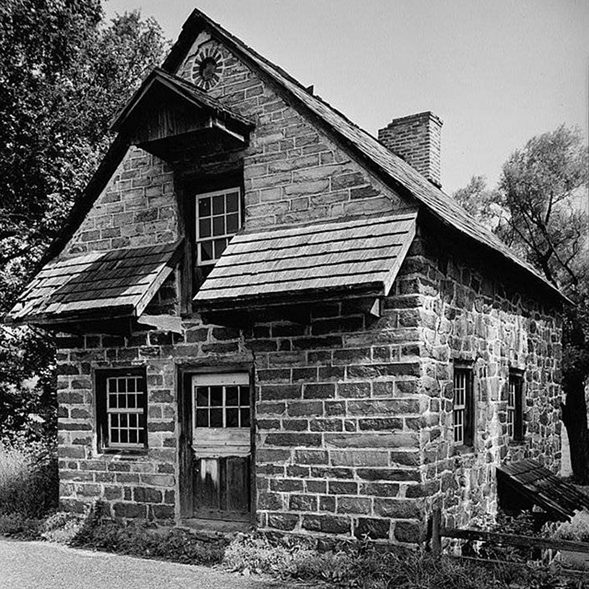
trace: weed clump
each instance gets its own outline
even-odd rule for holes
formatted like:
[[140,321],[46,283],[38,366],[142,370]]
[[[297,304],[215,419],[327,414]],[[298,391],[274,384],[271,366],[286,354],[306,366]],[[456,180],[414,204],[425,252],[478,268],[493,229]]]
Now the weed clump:
[[294,579],[308,583],[325,582],[332,586],[350,588],[387,589],[392,587],[406,589],[494,589],[515,587],[554,588],[579,588],[585,586],[576,581],[560,578],[555,574],[530,567],[507,563],[499,565],[486,566],[470,561],[461,561],[448,556],[436,557],[428,552],[391,547],[376,546],[366,543],[358,545],[343,543],[323,552],[314,549],[308,538],[287,538],[277,539],[259,534],[237,536],[225,551],[224,565],[232,571],[248,573],[268,573],[288,579]]
[[0,515],[6,515],[19,516],[23,518],[40,518],[56,507],[58,499],[58,482],[57,459],[54,449],[41,442],[27,442],[17,438],[10,441],[4,440],[0,442]]

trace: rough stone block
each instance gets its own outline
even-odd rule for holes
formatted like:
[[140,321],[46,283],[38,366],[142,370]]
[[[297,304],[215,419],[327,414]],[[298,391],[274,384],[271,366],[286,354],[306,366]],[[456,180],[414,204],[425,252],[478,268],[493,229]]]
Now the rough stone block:
[[368,518],[359,518],[354,531],[354,535],[359,539],[366,537],[373,539],[389,539],[390,524],[390,520],[386,519]]
[[346,517],[340,517],[329,515],[303,515],[302,522],[302,528],[306,530],[331,534],[345,534],[349,535],[351,532],[351,520]]

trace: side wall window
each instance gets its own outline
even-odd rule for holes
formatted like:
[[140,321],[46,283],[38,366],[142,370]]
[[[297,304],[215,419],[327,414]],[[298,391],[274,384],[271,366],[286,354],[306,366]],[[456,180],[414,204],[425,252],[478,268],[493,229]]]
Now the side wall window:
[[131,368],[129,369],[103,370],[96,370],[96,393],[99,445],[101,449],[141,449],[147,447],[147,399],[146,376],[144,368]]
[[510,371],[508,384],[507,407],[507,431],[509,438],[515,441],[519,441],[523,440],[524,434],[523,420],[524,402],[524,397],[523,374],[519,372]]
[[472,446],[474,438],[474,424],[473,371],[471,367],[458,366],[454,365],[453,390],[453,430],[454,444],[459,445]]

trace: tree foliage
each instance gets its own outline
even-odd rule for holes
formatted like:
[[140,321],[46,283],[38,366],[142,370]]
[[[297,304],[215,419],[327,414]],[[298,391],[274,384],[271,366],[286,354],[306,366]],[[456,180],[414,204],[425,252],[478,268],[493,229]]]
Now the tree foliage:
[[[139,84],[146,73],[159,63],[167,43],[158,24],[152,19],[143,19],[137,11],[118,15],[109,23],[105,22],[101,0],[3,0],[0,4],[0,135],[0,267],[0,316],[9,310],[48,246],[60,230],[69,211],[82,192],[112,139],[109,133],[109,122]],[[7,414],[18,415],[16,391],[21,390],[24,410],[26,391],[18,384],[50,365],[51,358],[43,352],[35,362],[29,362],[38,346],[47,346],[47,340],[26,329],[8,331],[4,327],[0,331],[0,425]],[[42,393],[33,397],[43,404],[45,400]]]
[[584,389],[589,375],[589,227],[587,193],[589,177],[589,156],[580,131],[563,125],[554,131],[534,137],[521,149],[514,152],[504,164],[497,188],[489,190],[483,177],[473,177],[468,185],[455,193],[456,199],[479,220],[486,225],[530,263],[574,303],[567,308],[563,330],[563,388],[566,394],[566,402],[563,406],[563,420],[567,428],[571,445],[571,457],[576,478],[589,483],[589,436],[587,432],[587,412]]

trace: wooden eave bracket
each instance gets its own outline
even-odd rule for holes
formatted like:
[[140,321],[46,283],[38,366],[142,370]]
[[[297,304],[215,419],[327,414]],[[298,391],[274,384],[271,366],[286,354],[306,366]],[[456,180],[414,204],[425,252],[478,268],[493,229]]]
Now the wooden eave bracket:
[[384,292],[385,296],[389,296],[391,289],[409,250],[414,240],[416,234],[417,220],[417,213],[415,213],[413,222],[408,232],[408,237],[397,256],[384,281]]
[[170,315],[153,315],[143,314],[137,318],[137,324],[144,325],[153,328],[157,330],[175,333],[180,335],[184,335],[184,330],[181,317]]
[[382,310],[383,302],[381,298],[376,298],[373,302],[371,308],[370,306],[369,314],[379,319],[382,315]]
[[208,122],[208,126],[212,128],[217,128],[222,132],[227,134],[236,140],[243,145],[247,144],[249,137],[245,134],[239,133],[228,128],[228,126],[222,121],[215,117],[210,117]]

